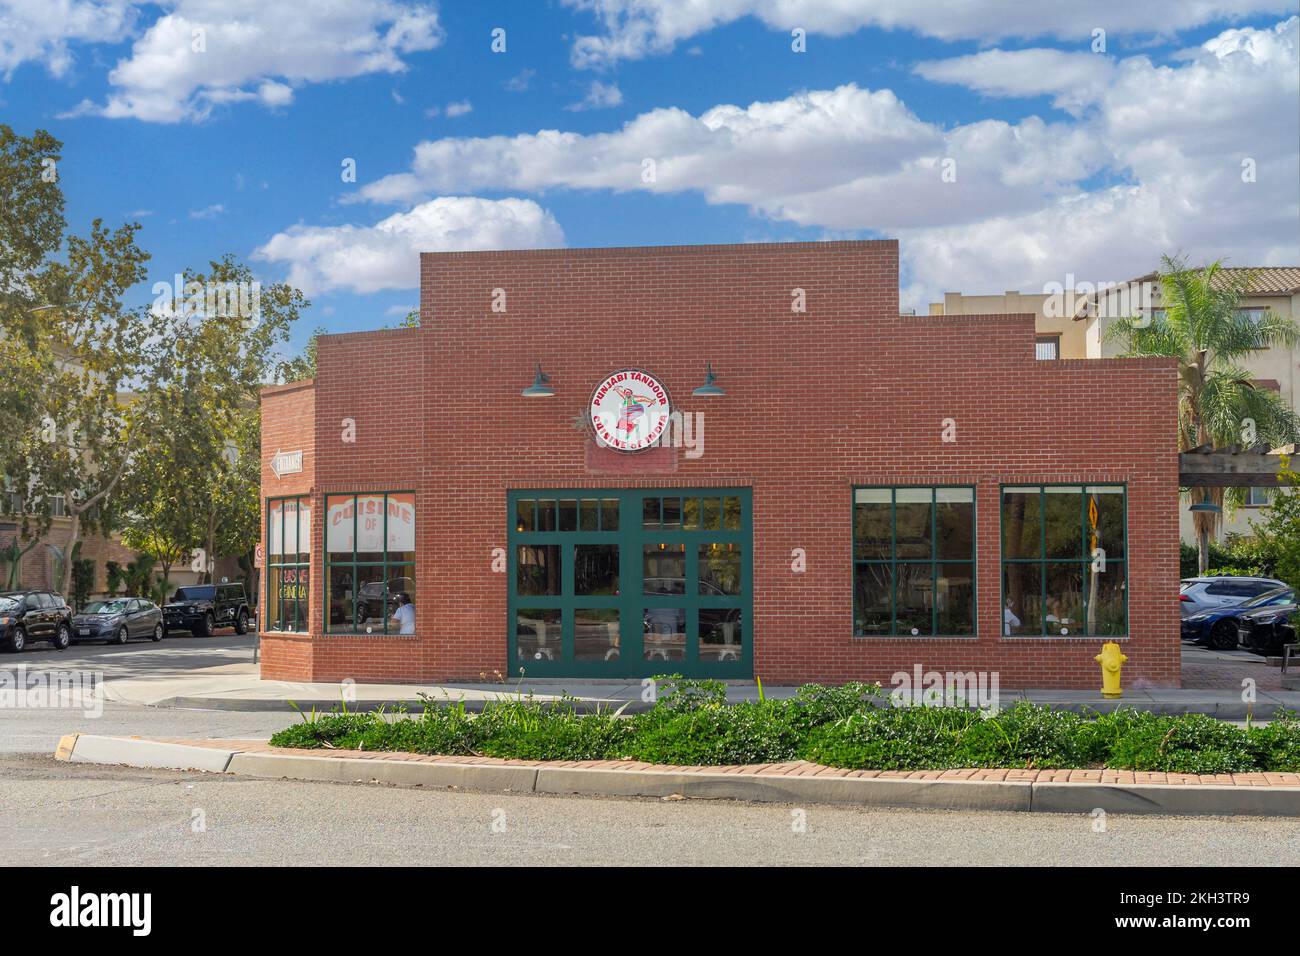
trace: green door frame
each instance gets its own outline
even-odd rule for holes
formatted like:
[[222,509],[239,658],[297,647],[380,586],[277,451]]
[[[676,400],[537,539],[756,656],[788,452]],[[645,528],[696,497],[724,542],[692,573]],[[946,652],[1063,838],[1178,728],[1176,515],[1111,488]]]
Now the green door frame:
[[[520,668],[529,677],[635,678],[671,673],[727,679],[751,679],[754,635],[752,607],[753,566],[751,492],[749,488],[675,488],[587,489],[524,489],[508,491],[507,644],[510,677],[520,677]],[[581,544],[614,544],[619,546],[619,592],[613,595],[580,596],[574,593],[574,547]],[[580,609],[617,609],[619,613],[619,657],[614,660],[574,660],[574,613]],[[553,659],[521,659],[516,645],[518,611],[532,608],[560,610],[561,616],[560,653]],[[644,660],[644,611],[648,608],[685,609],[686,643],[682,660]],[[699,544],[736,545],[741,551],[740,595],[699,594]],[[558,545],[561,575],[559,595],[518,595],[518,547]],[[685,594],[642,594],[644,547],[681,544],[685,553]],[[735,660],[700,660],[699,610],[736,609],[740,619],[740,644]],[[677,499],[695,499],[700,522],[717,514],[716,526],[707,528],[647,526],[646,500]],[[592,500],[618,500],[618,529],[610,530],[599,520],[593,529],[579,530],[583,519],[577,518],[574,530],[560,530],[559,502],[576,501]],[[554,501],[557,517],[549,530],[519,530],[519,501]],[[740,498],[739,527],[725,529],[720,499]],[[716,499],[717,508],[705,503]]]

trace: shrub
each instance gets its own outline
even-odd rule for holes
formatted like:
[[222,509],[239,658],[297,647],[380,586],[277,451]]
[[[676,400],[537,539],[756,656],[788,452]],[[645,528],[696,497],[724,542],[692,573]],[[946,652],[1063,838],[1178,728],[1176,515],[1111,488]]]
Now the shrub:
[[957,766],[998,768],[1017,767],[1032,769],[1085,767],[1093,758],[1089,747],[1083,745],[1078,731],[1087,719],[1076,713],[1019,702],[1014,706],[970,725],[962,732],[953,756]]
[[876,683],[851,682],[840,686],[829,686],[810,684],[801,686],[788,704],[793,710],[791,720],[802,730],[807,731],[834,721],[841,720],[876,707],[888,705],[887,697],[882,694],[881,686]]
[[584,715],[578,712],[576,699],[566,696],[557,701],[539,703],[530,698],[517,698],[489,703],[474,721],[479,752],[493,757],[536,760],[584,760],[617,759],[625,755],[632,726],[615,713],[606,712]]
[[1178,717],[1147,715],[1135,722],[1113,743],[1108,762],[1109,766],[1126,769],[1195,774],[1209,774],[1247,772],[1258,769],[1246,729],[1200,714],[1192,714]]
[[1294,712],[1284,711],[1266,726],[1250,728],[1248,732],[1250,747],[1260,768],[1272,772],[1300,772],[1300,722]]
[[314,711],[310,714],[302,714],[302,722],[291,726],[274,734],[269,741],[273,746],[312,749],[320,748],[327,745],[336,746],[341,739],[357,735],[375,719],[373,714],[359,713],[336,713],[318,714]]
[[954,708],[872,708],[812,730],[801,754],[804,759],[827,765],[852,769],[902,770],[945,769],[958,766],[956,752],[961,733],[982,719],[978,711]]
[[680,765],[730,765],[782,762],[798,758],[802,734],[792,718],[793,710],[786,701],[762,701],[716,706],[702,706],[663,714],[657,708],[633,718],[634,732],[629,742],[629,753],[632,759],[653,763]]

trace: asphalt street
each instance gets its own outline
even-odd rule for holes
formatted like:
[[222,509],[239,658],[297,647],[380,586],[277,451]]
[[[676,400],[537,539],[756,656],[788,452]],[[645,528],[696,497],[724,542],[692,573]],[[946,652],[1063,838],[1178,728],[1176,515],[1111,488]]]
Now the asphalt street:
[[58,764],[44,754],[0,756],[0,805],[31,809],[0,818],[0,850],[7,865],[141,865],[613,865],[909,865],[1293,865],[1300,856],[1300,822],[1242,818],[1171,818],[1110,815],[1101,833],[1088,815],[944,812],[772,805],[731,802],[563,797],[258,780],[225,776]]
[[[721,801],[628,799],[390,788],[364,784],[328,784],[58,763],[51,756],[60,736],[70,732],[172,736],[265,737],[295,717],[287,714],[150,708],[109,702],[98,717],[76,708],[0,709],[0,805],[21,810],[0,816],[0,858],[8,865],[190,865],[595,864],[712,865],[840,864],[1293,865],[1300,856],[1300,820],[1109,815],[1102,833],[1089,815],[985,813],[756,804]],[[117,647],[81,646],[63,654],[40,650],[0,657],[0,669],[88,669],[121,674],[221,666],[249,659],[249,638],[218,638],[196,644],[185,638]]]

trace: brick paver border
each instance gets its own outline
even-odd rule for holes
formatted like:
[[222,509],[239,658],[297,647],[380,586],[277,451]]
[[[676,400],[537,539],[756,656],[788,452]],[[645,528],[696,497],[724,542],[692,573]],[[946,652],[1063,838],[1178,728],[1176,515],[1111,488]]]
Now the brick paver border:
[[982,768],[905,771],[857,770],[829,767],[804,761],[733,766],[679,766],[615,760],[574,761],[533,761],[474,756],[427,755],[401,752],[336,749],[307,749],[275,747],[264,741],[232,739],[198,739],[167,737],[133,738],[171,744],[259,754],[477,766],[655,772],[670,774],[735,774],[759,776],[806,776],[879,779],[1039,783],[1083,783],[1129,785],[1271,787],[1300,788],[1300,773],[1251,773],[1202,775],[1108,769],[996,769]]

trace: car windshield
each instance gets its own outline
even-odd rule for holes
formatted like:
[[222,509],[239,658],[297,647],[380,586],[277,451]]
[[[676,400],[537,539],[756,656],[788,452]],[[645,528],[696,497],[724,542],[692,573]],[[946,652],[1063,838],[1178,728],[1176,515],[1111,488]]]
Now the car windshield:
[[1292,598],[1292,591],[1288,588],[1277,588],[1266,592],[1246,602],[1244,606],[1249,607],[1256,607],[1278,603],[1292,603],[1285,599]]
[[215,586],[209,585],[207,586],[195,586],[178,588],[173,596],[172,601],[213,600],[215,597]]
[[6,595],[0,595],[0,613],[15,611],[19,609],[21,601],[21,597],[10,596]]
[[89,602],[83,609],[83,613],[91,615],[119,614],[125,612],[127,608],[127,602],[124,600],[101,600]]

